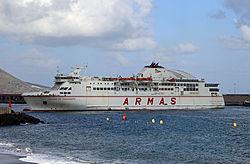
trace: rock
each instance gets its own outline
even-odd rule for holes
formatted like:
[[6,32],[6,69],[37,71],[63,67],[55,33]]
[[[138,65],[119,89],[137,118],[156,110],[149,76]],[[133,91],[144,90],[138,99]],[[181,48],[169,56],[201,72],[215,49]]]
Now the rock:
[[18,125],[27,123],[36,124],[41,123],[45,123],[39,119],[26,114],[23,112],[17,112],[15,113],[5,114],[1,114],[0,117],[0,126],[5,126]]

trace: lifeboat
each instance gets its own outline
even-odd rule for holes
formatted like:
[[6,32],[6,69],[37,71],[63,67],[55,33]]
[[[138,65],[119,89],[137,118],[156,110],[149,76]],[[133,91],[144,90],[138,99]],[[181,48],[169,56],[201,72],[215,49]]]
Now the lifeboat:
[[110,78],[109,77],[110,81],[115,81],[119,79],[117,78]]
[[132,82],[136,79],[133,77],[129,77],[131,78],[120,78],[118,79],[122,82]]
[[148,77],[149,78],[138,78],[135,80],[139,81],[143,81],[147,82],[148,81],[152,81],[152,78]]
[[167,80],[170,82],[175,82],[175,79],[173,78]]
[[119,78],[119,80],[127,81],[134,80],[136,79],[133,77],[129,77],[131,78]]

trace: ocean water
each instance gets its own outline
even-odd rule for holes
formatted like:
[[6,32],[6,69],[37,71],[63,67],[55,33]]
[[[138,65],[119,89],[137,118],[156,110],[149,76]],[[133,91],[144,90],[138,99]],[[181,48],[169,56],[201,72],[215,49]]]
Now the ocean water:
[[[7,152],[27,156],[21,159],[25,161],[41,163],[132,163],[250,163],[250,107],[227,107],[224,109],[202,110],[183,110],[149,111],[126,112],[127,117],[127,121],[122,120],[124,112],[64,112],[59,113],[53,112],[49,113],[43,112],[27,112],[28,114],[36,117],[46,122],[46,124],[29,124],[18,126],[0,127],[0,152]],[[25,105],[13,105],[14,111],[21,111],[28,106]],[[234,122],[238,125],[236,127],[232,126]],[[8,104],[1,104],[0,106],[8,106]],[[155,124],[152,123],[152,119],[155,119]],[[159,124],[161,119],[164,124]],[[108,122],[105,118],[109,118]]]

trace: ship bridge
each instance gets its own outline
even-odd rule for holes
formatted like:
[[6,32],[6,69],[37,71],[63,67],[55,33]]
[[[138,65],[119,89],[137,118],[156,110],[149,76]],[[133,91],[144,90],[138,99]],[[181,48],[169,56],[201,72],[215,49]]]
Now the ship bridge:
[[152,62],[152,64],[148,66],[145,66],[137,75],[137,77],[142,78],[150,77],[151,78],[154,80],[161,80],[176,79],[194,79],[196,78],[192,75],[186,72],[178,70],[179,71],[175,71],[169,70],[167,69],[162,66],[158,65],[158,63],[156,63]]

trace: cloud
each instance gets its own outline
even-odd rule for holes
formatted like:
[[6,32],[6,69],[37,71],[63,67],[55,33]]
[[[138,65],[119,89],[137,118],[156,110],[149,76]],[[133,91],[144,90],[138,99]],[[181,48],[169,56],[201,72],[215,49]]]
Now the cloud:
[[195,53],[199,51],[200,50],[198,46],[196,46],[191,43],[186,43],[188,44],[180,44],[177,48],[177,50],[181,53]]
[[250,1],[248,0],[237,0],[239,1],[233,0],[225,0],[224,2],[224,6],[228,9],[232,10],[235,14],[236,18],[233,19],[234,23],[238,29],[240,33],[240,35],[232,36],[219,36],[218,35],[217,40],[221,42],[224,47],[224,48],[238,50],[250,50],[250,5]]
[[158,63],[164,63],[169,67],[174,67],[172,68],[180,67],[186,64],[186,60],[182,57],[179,55],[168,54],[167,52],[163,51],[159,51],[155,53],[153,53],[146,58],[145,59],[146,62],[149,63],[153,61],[155,61],[156,63],[160,62]]
[[191,54],[199,52],[200,48],[198,46],[194,45],[191,43],[182,43],[177,46],[176,47],[168,46],[165,47],[165,51],[169,53],[178,54]]
[[113,60],[117,61],[115,62],[111,62],[114,63],[118,63],[118,65],[127,65],[129,62],[128,58],[124,57],[122,54],[118,53],[113,53],[106,55],[109,56],[112,58],[113,58]]
[[249,42],[250,42],[250,28],[246,25],[242,25],[240,28],[241,33],[243,38],[244,39]]
[[225,0],[224,2],[224,6],[229,9],[233,10],[236,15],[236,16],[240,17],[238,19],[239,24],[245,24],[249,25],[250,21],[249,23],[250,17],[250,1],[248,0]]
[[5,55],[1,57],[0,63],[1,67],[2,68],[6,70],[15,76],[23,80],[40,84],[48,85],[48,86],[52,85],[53,80],[52,80],[54,76],[56,71],[56,66],[61,65],[61,61],[52,57],[50,54],[47,54],[36,48],[31,48],[33,49],[27,49],[19,53],[9,54],[3,54]]
[[55,68],[58,64],[59,66],[60,61],[52,58],[51,57],[50,55],[39,52],[37,49],[33,48],[33,49],[26,50],[26,51],[17,56],[17,58],[20,64],[27,66],[41,68],[45,69],[50,68]]
[[139,38],[127,39],[123,41],[120,43],[116,43],[112,45],[112,49],[119,50],[131,51],[140,50],[148,50],[152,49],[156,47],[156,43],[151,39],[153,38],[147,37],[143,37]]
[[232,36],[218,36],[216,40],[220,41],[224,47],[224,48],[228,49],[237,50],[249,50],[250,48],[250,43],[244,40],[240,37]]
[[225,13],[222,11],[221,10],[217,11],[217,12],[213,14],[209,14],[210,17],[216,19],[224,19],[225,17]]
[[181,43],[177,46],[165,46],[164,48],[158,49],[158,51],[148,56],[145,60],[148,62],[156,61],[157,62],[164,62],[168,65],[173,67],[185,65],[186,63],[185,58],[184,60],[183,55],[190,54],[194,54],[200,51],[200,48],[197,46],[191,43]]
[[146,21],[150,12],[154,7],[154,3],[150,0],[93,0],[29,0],[14,0],[8,1],[4,0],[0,0],[0,35],[11,37],[20,42],[42,44],[50,46],[82,44],[95,45],[95,42],[99,42],[99,47],[106,46],[104,42],[115,43],[119,42],[122,43],[127,41],[125,40],[136,40],[137,38],[152,37],[152,30],[150,26]]
[[169,56],[165,54],[162,52],[158,52],[153,54],[150,56],[150,61],[160,61],[167,62],[171,62],[175,61],[173,56]]

